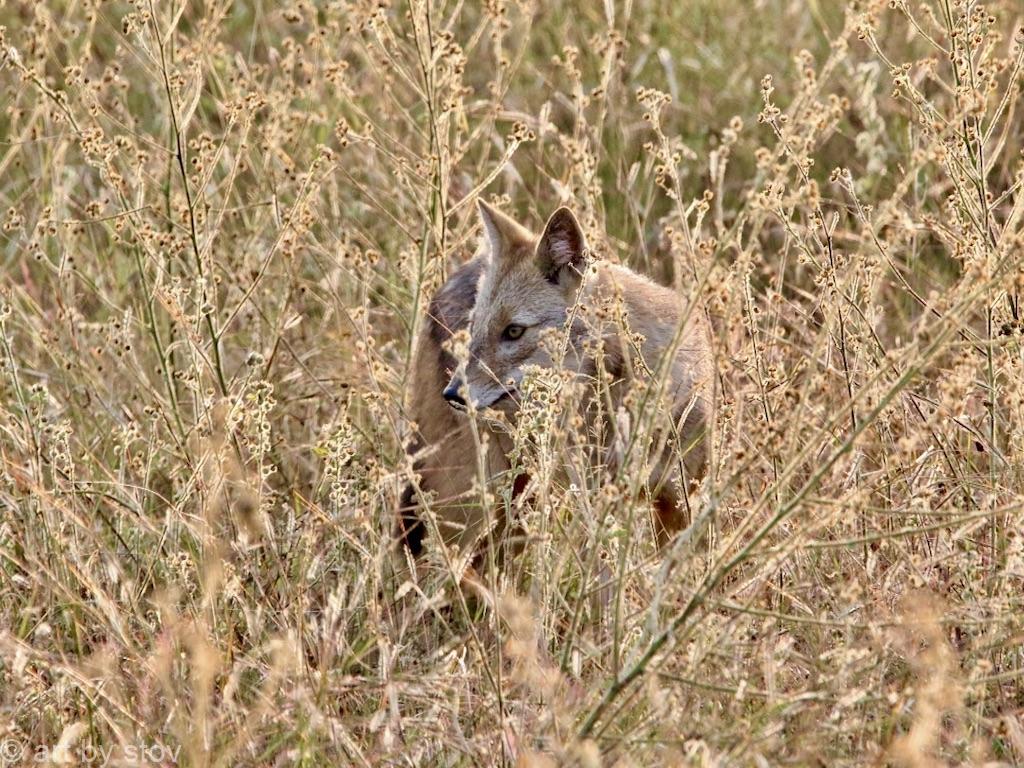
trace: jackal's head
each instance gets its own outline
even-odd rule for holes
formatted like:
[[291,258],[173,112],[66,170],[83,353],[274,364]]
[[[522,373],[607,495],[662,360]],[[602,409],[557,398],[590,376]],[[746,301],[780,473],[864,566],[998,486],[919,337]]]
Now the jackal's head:
[[468,400],[481,409],[490,407],[510,412],[517,408],[524,368],[531,365],[546,367],[553,364],[541,341],[541,334],[547,329],[563,327],[568,309],[576,302],[582,278],[586,251],[585,237],[577,220],[568,208],[559,208],[549,219],[542,234],[538,237],[505,215],[481,201],[479,207],[488,246],[488,259],[482,275],[470,321],[469,355],[463,379],[456,372],[442,394],[453,407],[464,408]]

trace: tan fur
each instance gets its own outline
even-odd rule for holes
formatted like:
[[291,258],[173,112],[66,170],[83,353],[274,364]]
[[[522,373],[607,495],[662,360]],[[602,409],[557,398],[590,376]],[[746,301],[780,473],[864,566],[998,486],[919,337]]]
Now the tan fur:
[[[434,512],[442,538],[450,544],[475,541],[485,520],[474,488],[480,475],[477,458],[477,447],[467,418],[450,407],[440,395],[457,363],[444,348],[451,335],[466,327],[475,297],[483,260],[479,256],[452,275],[431,303],[416,344],[410,388],[410,418],[416,428],[408,448],[410,453],[418,457],[414,464],[422,492],[432,495],[430,507]],[[417,494],[411,485],[403,495],[400,512],[400,534],[415,555],[419,553],[421,539],[429,532],[418,510]],[[489,445],[484,470],[486,478],[495,478],[510,468],[505,454],[510,446],[501,435],[488,434]],[[482,426],[478,434],[482,436],[490,431]]]
[[[673,415],[684,451],[682,478],[670,449],[657,459],[647,486],[652,489],[658,541],[664,542],[687,522],[678,488],[682,481],[701,477],[707,460],[703,433],[711,412],[712,361],[704,315],[695,309],[689,313],[681,296],[624,267],[600,261],[590,267],[583,231],[568,208],[554,212],[540,238],[486,204],[480,204],[487,250],[452,276],[435,298],[417,346],[410,416],[419,428],[410,449],[423,455],[418,467],[421,490],[435,493],[434,509],[445,541],[463,544],[474,540],[486,517],[472,490],[477,471],[476,451],[467,416],[449,407],[441,391],[457,392],[477,409],[491,408],[505,412],[514,420],[525,366],[550,367],[555,364],[538,340],[546,328],[564,329],[567,313],[573,317],[564,367],[589,377],[596,373],[594,360],[583,351],[583,341],[601,336],[605,365],[615,380],[627,381],[635,372],[635,354],[619,322],[611,322],[597,309],[618,299],[629,332],[644,337],[639,350],[643,365],[655,372],[667,366],[661,406]],[[496,433],[491,438],[485,475],[496,480],[507,470],[508,438]],[[463,370],[442,347],[449,334],[469,326],[469,357]],[[408,491],[402,503],[413,520],[416,494]],[[520,338],[510,339],[509,325],[525,327]]]

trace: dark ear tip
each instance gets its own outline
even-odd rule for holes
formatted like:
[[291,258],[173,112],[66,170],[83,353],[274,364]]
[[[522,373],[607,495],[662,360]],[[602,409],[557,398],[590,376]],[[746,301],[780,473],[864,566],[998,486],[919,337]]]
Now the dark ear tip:
[[583,247],[584,237],[582,227],[572,209],[566,206],[561,206],[550,216],[544,230],[546,236],[551,235],[569,238],[578,242],[578,247]]
[[571,208],[563,205],[556,209],[551,216],[548,223],[556,223],[560,224],[565,223],[576,223],[577,221],[576,217]]
[[555,234],[556,233],[562,236],[567,236],[580,241],[580,247],[582,247],[583,235],[583,231],[578,219],[572,209],[567,206],[560,206],[550,217],[545,227],[545,233]]

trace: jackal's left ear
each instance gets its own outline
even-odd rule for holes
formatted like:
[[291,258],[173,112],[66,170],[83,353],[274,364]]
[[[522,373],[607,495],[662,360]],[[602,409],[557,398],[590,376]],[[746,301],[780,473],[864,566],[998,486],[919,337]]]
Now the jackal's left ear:
[[549,218],[538,244],[536,254],[536,262],[543,274],[551,281],[561,284],[568,282],[573,284],[577,283],[582,274],[586,251],[585,236],[579,223],[572,211],[566,207],[561,207]]
[[477,203],[479,213],[489,248],[491,260],[498,260],[506,258],[510,254],[517,253],[532,243],[532,234],[508,216],[494,208],[479,197]]

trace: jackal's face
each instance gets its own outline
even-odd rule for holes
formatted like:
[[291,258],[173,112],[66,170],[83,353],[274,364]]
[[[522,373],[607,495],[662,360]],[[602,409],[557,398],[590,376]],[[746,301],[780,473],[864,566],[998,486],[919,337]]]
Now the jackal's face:
[[562,328],[568,310],[576,301],[582,277],[586,246],[580,225],[569,208],[561,208],[552,215],[539,238],[503,214],[481,202],[479,206],[489,249],[488,261],[482,275],[470,321],[469,357],[462,378],[457,371],[444,391],[444,398],[454,407],[462,409],[470,402],[478,409],[493,408],[512,413],[518,406],[524,369],[529,366],[551,367],[552,361],[540,339],[545,330]]

